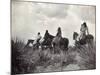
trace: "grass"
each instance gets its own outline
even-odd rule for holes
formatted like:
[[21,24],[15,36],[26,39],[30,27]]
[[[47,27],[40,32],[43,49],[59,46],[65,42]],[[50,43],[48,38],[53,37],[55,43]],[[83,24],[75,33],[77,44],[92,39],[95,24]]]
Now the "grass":
[[61,50],[60,53],[55,53],[57,54],[52,53],[52,49],[48,49],[50,48],[44,50],[40,49],[35,50],[34,51],[32,47],[28,47],[24,48],[25,46],[24,42],[20,40],[16,40],[16,41],[11,40],[12,57],[12,74],[17,74],[34,73],[46,72],[63,71],[76,70],[91,69],[95,69],[96,67],[96,60],[95,43],[94,45],[89,47],[85,45],[78,47],[80,48],[73,46],[74,47],[70,46],[69,47],[68,51],[65,51]]

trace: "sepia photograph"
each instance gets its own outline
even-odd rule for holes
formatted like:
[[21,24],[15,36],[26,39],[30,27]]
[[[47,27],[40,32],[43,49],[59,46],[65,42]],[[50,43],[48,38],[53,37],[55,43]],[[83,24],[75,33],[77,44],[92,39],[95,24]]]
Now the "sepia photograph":
[[29,74],[40,73],[57,72],[85,70],[89,70],[96,69],[96,6],[92,5],[71,4],[63,3],[56,3],[44,2],[40,2],[24,0],[12,0],[11,3],[11,73],[12,75],[23,74]]

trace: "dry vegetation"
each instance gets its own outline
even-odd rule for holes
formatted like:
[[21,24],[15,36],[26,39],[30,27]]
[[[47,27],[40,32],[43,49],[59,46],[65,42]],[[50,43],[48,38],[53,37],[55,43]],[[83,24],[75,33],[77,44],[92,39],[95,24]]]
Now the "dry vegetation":
[[19,74],[26,73],[31,73],[48,72],[61,71],[76,70],[93,69],[95,69],[96,65],[95,62],[96,64],[95,57],[96,59],[95,55],[96,57],[95,48],[95,42],[94,45],[89,47],[89,46],[84,45],[84,46],[77,47],[73,46],[75,47],[70,46],[68,50],[69,51],[63,52],[61,49],[60,53],[55,53],[57,54],[52,53],[52,50],[48,49],[50,48],[43,50],[39,49],[37,50],[33,50],[33,48],[31,47],[24,48],[25,44],[24,45],[23,41],[18,41],[20,40],[13,41],[12,39],[11,43],[12,41],[12,47],[11,45],[12,51],[12,74],[17,74],[21,73]]

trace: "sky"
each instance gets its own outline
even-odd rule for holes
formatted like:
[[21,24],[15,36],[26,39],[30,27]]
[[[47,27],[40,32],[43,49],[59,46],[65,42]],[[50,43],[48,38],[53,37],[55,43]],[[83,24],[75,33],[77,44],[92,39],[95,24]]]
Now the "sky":
[[73,38],[73,32],[77,32],[80,33],[80,29],[81,25],[84,21],[86,22],[89,29],[89,33],[93,35],[95,38],[95,15],[96,11],[95,10],[95,6],[78,5],[66,4],[61,4],[47,3],[31,2],[26,2],[13,0],[12,3],[12,23],[11,28],[12,38],[18,37],[20,39],[25,41],[25,42],[29,39],[34,39],[38,32],[40,32],[43,37],[46,29],[47,30],[48,30],[50,34],[54,35],[55,36],[57,32],[57,28],[60,27],[61,27],[62,32],[62,36],[68,38],[71,46],[74,43]]

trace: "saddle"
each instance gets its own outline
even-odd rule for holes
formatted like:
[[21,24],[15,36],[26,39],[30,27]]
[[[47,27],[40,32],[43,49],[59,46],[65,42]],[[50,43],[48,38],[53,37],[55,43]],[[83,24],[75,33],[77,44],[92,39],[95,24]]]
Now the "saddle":
[[85,35],[82,39],[79,39],[79,43],[82,45],[85,44],[91,40],[95,39],[94,38],[91,34],[87,34],[89,35]]

